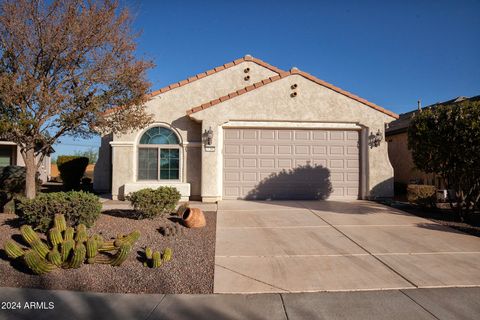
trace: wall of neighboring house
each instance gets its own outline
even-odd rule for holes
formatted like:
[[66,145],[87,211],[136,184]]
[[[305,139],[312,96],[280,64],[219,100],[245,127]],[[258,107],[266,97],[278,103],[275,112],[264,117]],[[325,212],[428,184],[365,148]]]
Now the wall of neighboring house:
[[405,184],[414,183],[434,185],[438,187],[442,187],[442,184],[438,177],[434,174],[428,174],[416,169],[413,160],[412,155],[408,147],[408,137],[407,132],[403,132],[386,137],[387,138],[389,159],[394,169],[394,182]]
[[[0,166],[10,165],[25,166],[24,161],[19,149],[15,143],[10,142],[6,142],[2,141],[4,142],[0,142]],[[47,182],[51,175],[51,170],[50,166],[51,160],[49,156],[43,158],[43,160],[41,165],[38,171],[39,173],[39,177],[43,182]]]

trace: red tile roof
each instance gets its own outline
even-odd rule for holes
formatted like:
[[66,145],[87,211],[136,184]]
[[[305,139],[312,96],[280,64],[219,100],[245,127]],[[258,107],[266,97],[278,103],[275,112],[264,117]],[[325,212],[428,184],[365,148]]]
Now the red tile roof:
[[[197,80],[216,73],[223,70],[230,68],[243,62],[248,61],[253,62],[274,72],[279,73],[286,72],[261,60],[253,57],[249,55],[243,57],[215,68],[198,74],[181,81],[174,83],[162,88],[152,92],[147,95],[147,99],[150,99],[160,94],[193,82]],[[105,115],[109,114],[121,107],[115,107],[117,108],[112,108],[103,113]]]
[[344,90],[324,81],[317,78],[305,72],[301,71],[297,69],[293,69],[287,72],[277,72],[280,74],[263,80],[254,84],[241,89],[224,96],[198,106],[187,111],[187,116],[192,114],[211,107],[219,103],[230,99],[237,96],[256,89],[262,86],[267,84],[292,75],[299,75],[318,84],[328,88],[350,98],[368,106],[374,109],[390,116],[398,119],[399,116],[395,113],[379,106],[362,98]]

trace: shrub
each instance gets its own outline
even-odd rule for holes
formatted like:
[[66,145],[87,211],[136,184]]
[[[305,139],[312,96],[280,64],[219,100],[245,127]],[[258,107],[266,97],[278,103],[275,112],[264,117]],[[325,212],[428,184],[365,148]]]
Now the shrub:
[[[26,171],[25,167],[17,166],[7,166],[0,168],[0,212],[5,211],[4,207],[13,212],[13,200],[18,197],[23,195],[25,192],[25,187]],[[41,181],[38,177],[37,173],[36,187],[36,191],[40,189]]]
[[63,184],[66,190],[78,190],[80,187],[80,182],[84,174],[90,160],[86,157],[76,156],[59,156],[57,159],[57,164]]
[[101,211],[101,204],[98,197],[91,193],[71,191],[69,192],[45,193],[39,194],[35,199],[20,199],[18,214],[28,224],[33,225],[38,231],[45,232],[50,227],[54,218],[55,214],[63,214],[69,224],[73,226],[81,224],[91,227],[99,216]]
[[417,185],[409,184],[407,187],[407,198],[410,203],[414,203],[423,207],[434,207],[436,200],[436,187],[431,185]]
[[139,212],[138,219],[148,218],[152,218],[158,215],[164,215],[173,212],[181,196],[180,192],[176,188],[172,187],[163,186],[156,189],[147,188],[132,193],[126,197],[132,204],[135,210]]

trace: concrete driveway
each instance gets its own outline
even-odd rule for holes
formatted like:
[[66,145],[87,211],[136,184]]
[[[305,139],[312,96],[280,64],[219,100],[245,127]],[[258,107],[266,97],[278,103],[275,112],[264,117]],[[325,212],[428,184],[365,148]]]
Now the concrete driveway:
[[470,286],[480,286],[480,238],[474,237],[392,208],[368,201],[273,201],[263,202],[241,201],[221,201],[218,206],[214,293],[247,293],[369,290]]

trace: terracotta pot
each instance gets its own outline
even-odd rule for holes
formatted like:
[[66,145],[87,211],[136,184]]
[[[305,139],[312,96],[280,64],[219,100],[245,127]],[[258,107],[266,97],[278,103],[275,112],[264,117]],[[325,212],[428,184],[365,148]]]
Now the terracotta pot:
[[198,228],[203,227],[207,224],[206,223],[205,217],[201,209],[197,208],[187,208],[184,212],[182,217],[184,225],[189,228]]

